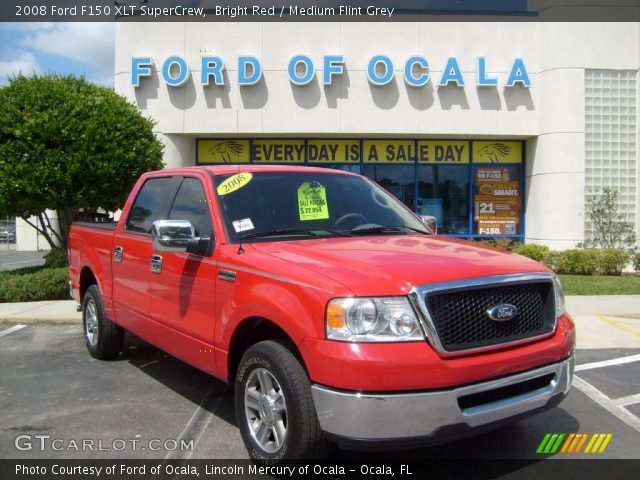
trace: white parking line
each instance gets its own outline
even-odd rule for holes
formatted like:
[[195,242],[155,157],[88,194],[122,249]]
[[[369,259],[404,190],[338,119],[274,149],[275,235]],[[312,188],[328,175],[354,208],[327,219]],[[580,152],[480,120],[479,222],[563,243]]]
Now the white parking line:
[[613,400],[613,401],[616,405],[621,406],[631,405],[636,403],[640,403],[640,394],[633,394],[635,395],[631,395]]
[[634,355],[603,361],[590,363],[576,366],[575,371],[580,371],[611,366],[620,365],[640,361],[640,354]]
[[212,419],[213,415],[224,398],[226,390],[215,394],[217,389],[215,383],[195,411],[176,441],[180,444],[184,442],[193,441],[194,449],[185,451],[175,450],[169,451],[165,457],[165,460],[173,460],[180,459],[185,460],[191,458],[199,442]]
[[[159,470],[164,472],[164,466],[171,460],[189,460],[197,447],[197,445],[211,421],[216,410],[223,399],[226,391],[224,391],[218,395],[214,395],[217,386],[214,384],[204,397],[200,404],[196,409],[176,441],[179,445],[193,441],[193,450],[184,451],[176,450],[170,451],[166,454],[162,463],[163,467]],[[158,479],[160,474],[151,477],[152,480]]]
[[0,337],[1,337],[5,336],[22,329],[26,327],[26,325],[19,324],[21,325],[16,325],[6,329],[0,332]]
[[614,401],[599,390],[584,380],[574,375],[574,380],[573,385],[597,403],[619,419],[640,433],[640,419],[624,408],[618,405]]

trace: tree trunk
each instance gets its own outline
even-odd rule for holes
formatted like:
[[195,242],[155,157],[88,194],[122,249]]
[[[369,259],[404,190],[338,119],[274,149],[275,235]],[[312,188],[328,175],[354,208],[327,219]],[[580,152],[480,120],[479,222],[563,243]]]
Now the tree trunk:
[[71,208],[64,208],[66,209],[57,210],[58,217],[60,226],[61,248],[65,249],[67,248],[68,236],[71,225],[73,221],[73,212]]
[[35,217],[42,223],[40,228],[37,223],[33,223],[29,220],[29,216],[22,216],[21,218],[29,225],[45,238],[51,249],[59,248],[49,233],[43,219],[38,215]]

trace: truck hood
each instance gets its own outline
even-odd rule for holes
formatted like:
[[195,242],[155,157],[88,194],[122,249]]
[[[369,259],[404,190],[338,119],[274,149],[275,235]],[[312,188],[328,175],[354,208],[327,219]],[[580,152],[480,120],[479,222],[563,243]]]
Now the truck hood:
[[406,295],[414,286],[431,283],[494,275],[537,272],[549,272],[544,266],[524,257],[491,247],[481,246],[473,242],[435,236],[411,235],[406,236],[386,235],[380,236],[317,239],[277,242],[256,243],[252,245],[258,252],[276,257],[286,262],[288,271],[295,265],[331,279],[340,283],[352,291],[354,295]]

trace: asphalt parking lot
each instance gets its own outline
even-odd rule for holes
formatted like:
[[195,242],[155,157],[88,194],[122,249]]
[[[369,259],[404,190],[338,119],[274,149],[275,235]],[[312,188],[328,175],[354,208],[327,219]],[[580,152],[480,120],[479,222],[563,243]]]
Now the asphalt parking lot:
[[[96,361],[86,353],[80,325],[35,324],[26,326],[0,326],[0,362],[3,372],[0,378],[0,457],[9,459],[84,458],[104,459],[115,458],[153,459],[246,458],[246,453],[236,426],[232,392],[222,383],[133,336],[127,335],[124,353],[113,361]],[[368,452],[350,452],[337,449],[330,454],[336,459],[389,458],[431,459],[436,458],[498,458],[541,459],[536,450],[546,433],[611,433],[612,437],[604,452],[595,455],[585,453],[573,454],[571,458],[640,458],[640,349],[585,349],[577,351],[576,385],[561,405],[547,412],[480,436],[436,447],[402,451]],[[92,449],[78,452],[74,446],[85,440],[94,441]],[[557,453],[543,458],[565,458],[567,454]]]
[[7,250],[0,250],[0,271],[13,270],[27,267],[43,265],[45,260],[43,258],[47,251],[16,251],[12,249]]

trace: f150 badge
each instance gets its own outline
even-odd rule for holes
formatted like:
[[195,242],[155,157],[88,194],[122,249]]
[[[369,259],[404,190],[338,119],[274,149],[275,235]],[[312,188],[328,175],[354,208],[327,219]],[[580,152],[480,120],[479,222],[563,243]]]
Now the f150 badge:
[[499,322],[503,322],[511,320],[517,317],[519,312],[517,307],[513,305],[509,304],[500,304],[494,306],[487,309],[485,313],[488,318],[494,321]]

